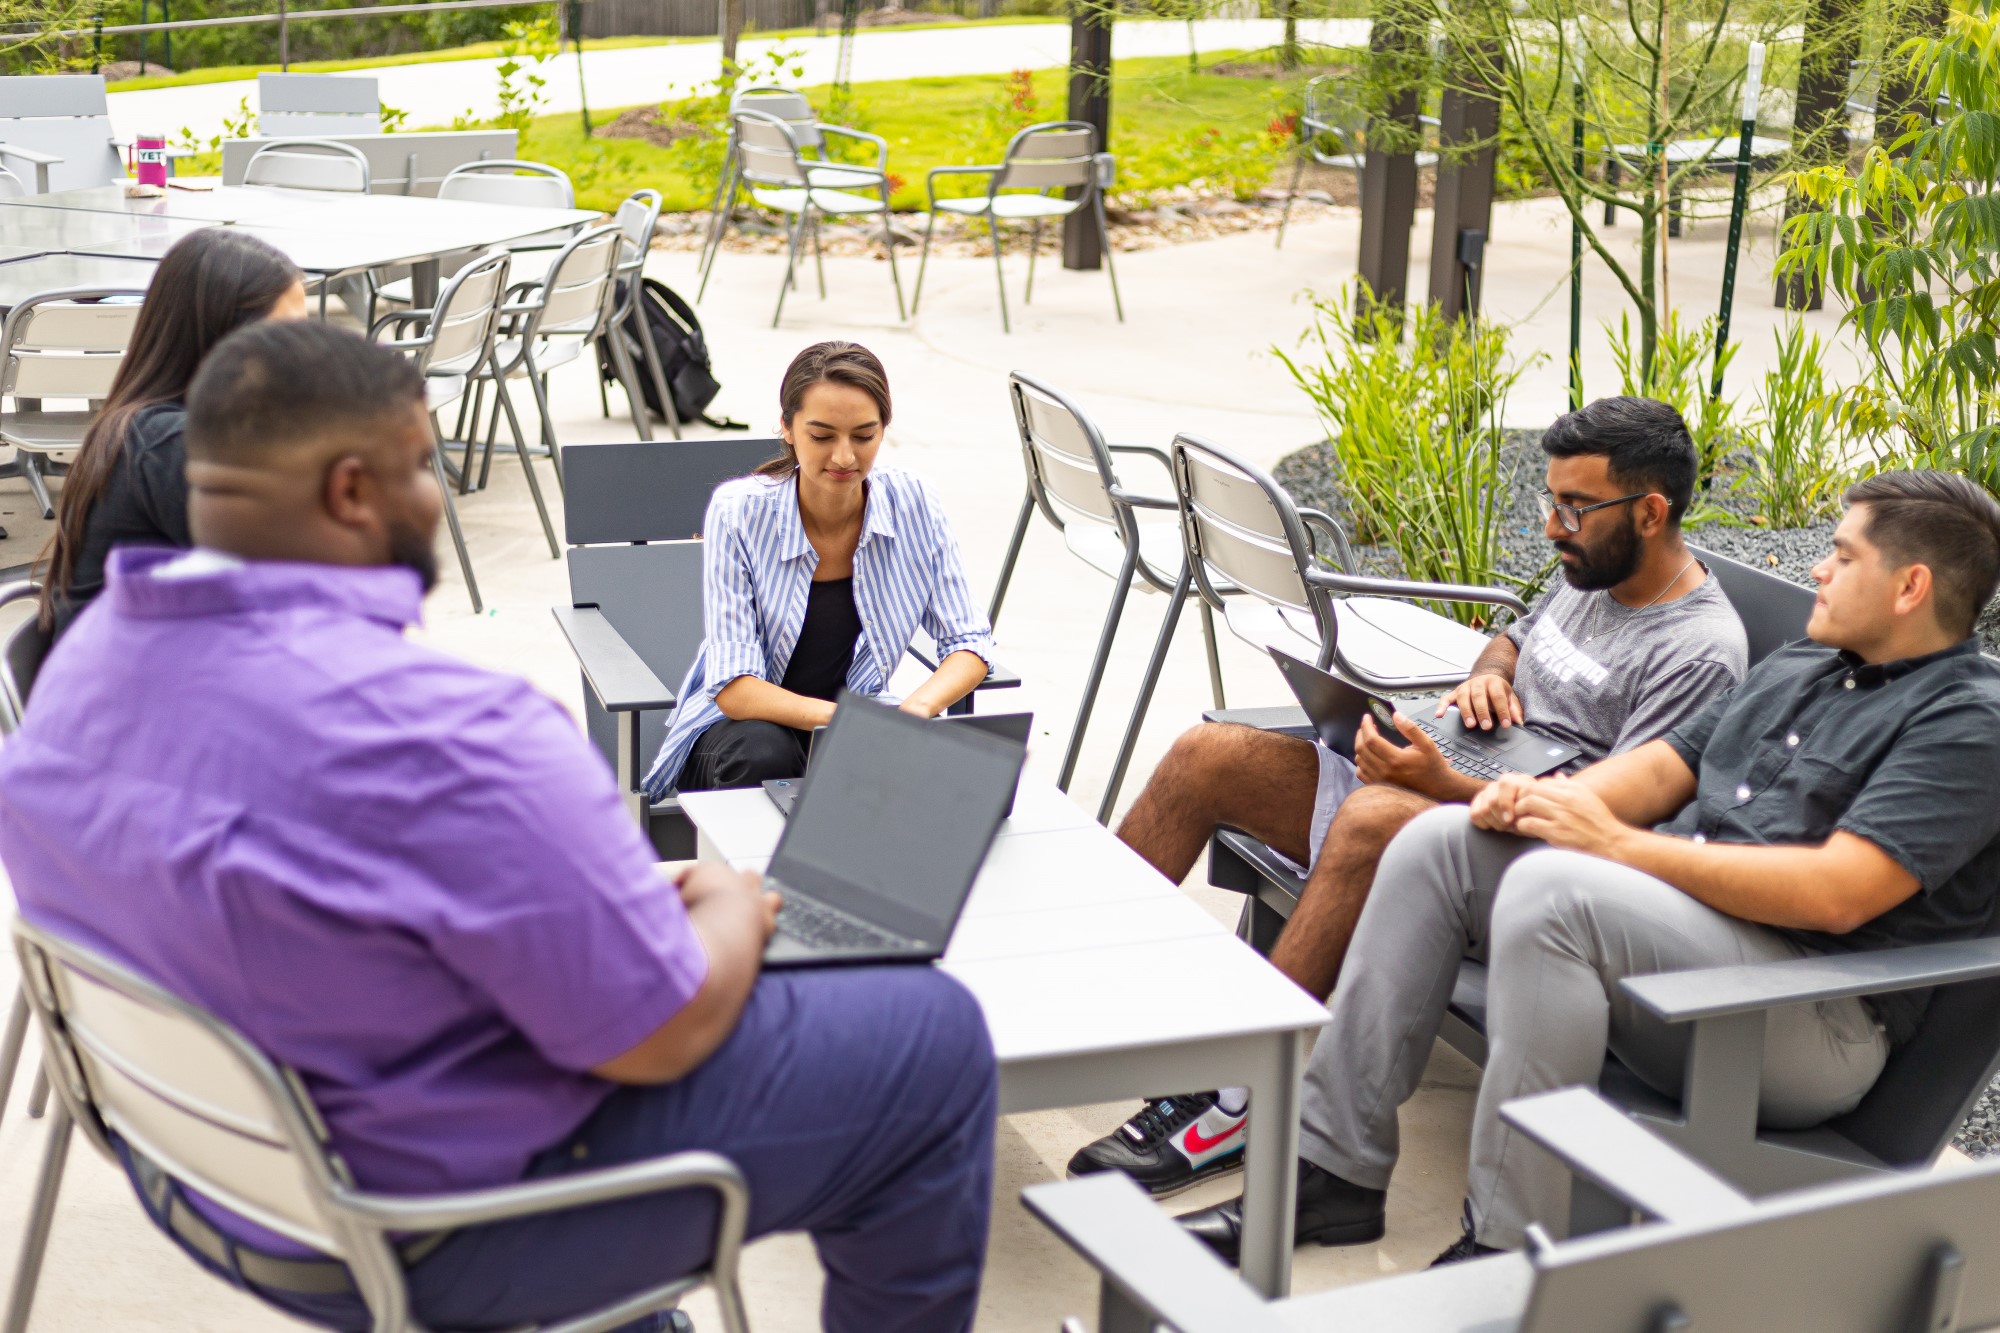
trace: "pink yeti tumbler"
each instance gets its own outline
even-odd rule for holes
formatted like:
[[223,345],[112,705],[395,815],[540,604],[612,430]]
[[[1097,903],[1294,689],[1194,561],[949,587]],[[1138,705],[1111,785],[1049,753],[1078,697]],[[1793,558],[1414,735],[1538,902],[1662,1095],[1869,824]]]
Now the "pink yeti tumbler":
[[137,184],[165,189],[167,182],[167,144],[164,136],[157,134],[140,134],[134,142]]

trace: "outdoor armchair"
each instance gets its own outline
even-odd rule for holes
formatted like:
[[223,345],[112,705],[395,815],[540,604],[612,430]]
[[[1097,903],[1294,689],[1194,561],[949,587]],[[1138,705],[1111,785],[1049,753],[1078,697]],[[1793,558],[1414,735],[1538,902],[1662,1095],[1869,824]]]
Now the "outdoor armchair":
[[[427,1235],[675,1190],[703,1189],[719,1202],[709,1270],[655,1285],[605,1307],[542,1326],[533,1333],[595,1333],[676,1305],[705,1280],[713,1287],[728,1333],[748,1329],[735,1272],[750,1206],[747,1184],[732,1162],[714,1153],[690,1152],[588,1172],[448,1194],[382,1195],[357,1187],[295,1071],[279,1065],[218,1018],[73,941],[17,920],[13,931],[27,994],[42,1033],[60,1104],[51,1119],[48,1146],[6,1317],[5,1333],[25,1333],[72,1128],[114,1163],[122,1146],[148,1174],[182,1184],[242,1217],[345,1265],[378,1333],[423,1333],[412,1316],[404,1269],[414,1242]],[[189,1222],[193,1239],[213,1224]]]
[[124,160],[111,125],[104,77],[97,74],[53,75],[41,74],[0,77],[0,164],[33,181],[33,193],[39,194],[111,184],[125,179]]
[[[1001,222],[1026,221],[1032,225],[1025,304],[1031,301],[1034,267],[1043,222],[1062,220],[1087,207],[1094,214],[1118,320],[1124,322],[1102,197],[1115,166],[1110,154],[1098,152],[1097,128],[1088,122],[1068,121],[1031,125],[1013,135],[999,164],[938,167],[928,173],[926,185],[929,210],[912,310],[918,306],[936,219],[940,211],[985,220],[990,230],[1004,332],[1011,332],[1001,260]],[[986,192],[968,197],[939,197],[938,180],[954,176],[985,176]]]

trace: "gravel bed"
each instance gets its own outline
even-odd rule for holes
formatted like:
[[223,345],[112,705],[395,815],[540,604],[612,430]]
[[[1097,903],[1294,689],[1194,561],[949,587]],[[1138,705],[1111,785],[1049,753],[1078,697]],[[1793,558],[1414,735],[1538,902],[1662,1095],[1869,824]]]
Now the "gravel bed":
[[[1541,431],[1509,431],[1501,464],[1510,499],[1503,521],[1502,570],[1509,575],[1530,580],[1546,567],[1549,553],[1536,500],[1545,462],[1538,446]],[[1689,537],[1704,548],[1804,584],[1810,583],[1808,572],[1827,552],[1834,523],[1827,521],[1803,528],[1774,530],[1724,522],[1707,522],[1689,530]],[[1350,512],[1339,488],[1336,461],[1330,443],[1320,442],[1293,452],[1280,461],[1273,474],[1299,504],[1324,510],[1346,523]],[[1975,1158],[2000,1152],[2000,1079],[1996,1079],[1973,1107],[1953,1142],[1955,1147]],[[1399,571],[1395,553],[1386,547],[1360,547],[1356,556],[1374,573],[1393,575]],[[2000,607],[1989,607],[1978,628],[1988,652],[2000,654]],[[1747,520],[1749,506],[1718,484],[1712,498],[1722,510]]]

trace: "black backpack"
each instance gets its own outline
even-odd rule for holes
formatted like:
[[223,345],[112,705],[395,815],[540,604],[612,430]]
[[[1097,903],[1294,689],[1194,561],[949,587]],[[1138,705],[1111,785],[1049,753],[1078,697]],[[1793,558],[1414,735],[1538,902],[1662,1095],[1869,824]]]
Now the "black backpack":
[[[671,395],[675,414],[684,423],[700,420],[715,429],[747,429],[747,424],[709,418],[704,412],[721,388],[710,370],[710,358],[701,326],[692,308],[666,285],[646,277],[626,324],[607,335],[622,339],[634,367],[645,404],[653,416],[666,420],[651,374],[647,372],[635,320],[645,319],[661,361],[662,374]],[[602,347],[598,355],[601,377],[610,383],[618,379]],[[619,295],[622,303],[625,285],[621,282]]]

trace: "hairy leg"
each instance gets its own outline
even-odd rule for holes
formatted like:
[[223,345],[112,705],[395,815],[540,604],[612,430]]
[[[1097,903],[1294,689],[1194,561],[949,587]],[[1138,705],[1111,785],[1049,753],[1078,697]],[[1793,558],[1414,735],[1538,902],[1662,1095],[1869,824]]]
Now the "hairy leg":
[[1270,955],[1271,963],[1306,990],[1323,999],[1330,998],[1384,850],[1402,827],[1437,803],[1399,787],[1372,784],[1355,790],[1337,811],[1308,878],[1305,891]]
[[1310,857],[1308,842],[1319,771],[1314,744],[1297,738],[1231,723],[1204,723],[1179,736],[1118,828],[1117,836],[1176,884],[1188,875],[1217,825],[1235,826],[1303,864]]

